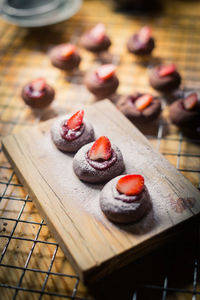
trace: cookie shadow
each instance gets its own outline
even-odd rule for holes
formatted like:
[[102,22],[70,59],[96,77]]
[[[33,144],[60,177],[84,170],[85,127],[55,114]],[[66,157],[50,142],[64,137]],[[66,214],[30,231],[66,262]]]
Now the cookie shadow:
[[46,109],[45,109],[42,114],[40,118],[40,121],[46,121],[50,119],[54,118],[58,116],[58,112],[53,108],[55,107],[50,107]]
[[119,65],[120,63],[120,56],[109,52],[110,51],[104,51],[102,52],[101,52],[94,57],[94,61],[101,64],[110,64]]
[[135,56],[134,61],[133,63],[141,67],[148,68],[150,69],[151,68],[157,65],[161,64],[161,59],[158,57],[153,56],[153,54],[148,54],[150,55],[139,56]]
[[161,138],[167,135],[169,131],[169,125],[165,119],[161,117],[160,118],[155,120],[148,123],[142,123],[136,122],[132,123],[145,135],[148,136],[152,136],[158,138],[158,137]]
[[103,183],[90,183],[82,181],[89,189],[96,190],[100,192],[103,188],[104,186],[107,182]]
[[121,95],[117,93],[110,95],[108,98],[113,104],[117,104],[118,101],[122,95]]
[[170,105],[171,104],[175,101],[179,99],[184,97],[185,92],[183,91],[184,90],[179,89],[175,90],[169,93],[160,93],[164,96],[166,103]]
[[135,235],[141,235],[145,234],[149,232],[158,224],[158,220],[156,218],[154,213],[152,201],[149,206],[147,215],[143,218],[137,222],[129,224],[124,225],[120,224],[117,224],[117,225],[121,230],[126,231]]
[[43,122],[62,115],[64,114],[62,113],[66,111],[66,106],[64,105],[59,104],[55,99],[51,105],[44,109],[40,110],[41,109],[36,110],[32,110],[32,112],[35,118],[36,118],[41,122]]
[[79,69],[76,69],[76,70],[69,72],[62,72],[64,73],[64,77],[65,81],[66,81],[73,84],[79,85],[83,85],[84,83],[85,72]]
[[92,96],[93,97],[93,101],[96,102],[102,101],[103,100],[108,99],[114,104],[116,104],[120,98],[122,96],[119,94],[115,93],[110,95],[106,97],[98,97],[94,95],[90,92],[89,92]]
[[43,109],[32,109],[32,113],[35,119],[41,122],[43,122],[53,118],[57,116],[58,115],[53,105],[51,105]]

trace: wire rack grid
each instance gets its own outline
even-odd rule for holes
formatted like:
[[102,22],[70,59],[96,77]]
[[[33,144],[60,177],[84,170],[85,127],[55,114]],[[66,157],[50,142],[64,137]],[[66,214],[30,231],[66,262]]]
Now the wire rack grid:
[[[81,11],[68,22],[38,31],[30,31],[6,24],[1,20],[0,33],[1,44],[0,49],[1,62],[0,71],[1,82],[0,97],[0,131],[2,136],[20,130],[26,126],[31,126],[41,120],[48,118],[62,111],[74,109],[85,103],[92,103],[93,99],[78,82],[78,79],[64,75],[50,66],[48,58],[46,54],[51,47],[66,40],[77,41],[82,31],[103,19],[113,40],[113,45],[111,51],[113,58],[119,65],[120,93],[129,93],[135,90],[150,91],[147,78],[146,67],[160,60],[165,61],[176,61],[184,80],[184,90],[199,90],[200,33],[199,28],[200,22],[198,17],[184,15],[180,16],[162,15],[155,18],[126,16],[122,14],[113,12],[107,2],[93,1],[86,1]],[[199,275],[199,226],[195,224],[188,234],[173,240],[166,246],[138,261],[118,273],[102,288],[88,290],[79,280],[58,245],[52,237],[45,222],[41,218],[23,187],[18,181],[10,165],[1,150],[0,157],[0,190],[1,194],[0,211],[0,299],[90,299],[94,297],[101,299],[200,299]],[[187,138],[174,126],[170,125],[167,119],[167,102],[163,100],[164,110],[163,114],[164,118],[159,120],[152,132],[143,131],[155,147],[191,181],[198,187],[199,183],[200,167],[199,141],[194,138]],[[27,80],[37,76],[47,77],[49,82],[56,86],[59,96],[56,104],[41,116],[35,116],[22,102],[19,95],[22,86]],[[139,27],[147,22],[151,24],[157,40],[157,46],[154,56],[149,62],[142,63],[137,59],[127,54],[124,44],[128,36]],[[84,72],[97,63],[93,56],[82,50],[83,61],[81,66]],[[129,276],[129,280],[123,281],[122,276]],[[92,16],[87,13],[88,9],[94,12]],[[77,83],[80,88],[77,93]]]

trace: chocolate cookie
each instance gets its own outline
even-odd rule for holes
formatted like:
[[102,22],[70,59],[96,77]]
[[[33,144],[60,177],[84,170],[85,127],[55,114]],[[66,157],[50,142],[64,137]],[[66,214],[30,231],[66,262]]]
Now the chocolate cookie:
[[29,106],[34,109],[42,109],[46,107],[54,100],[55,92],[53,88],[48,84],[44,78],[38,78],[30,82],[23,87],[21,95],[25,103]]
[[73,168],[75,173],[79,179],[86,182],[95,183],[99,183],[107,181],[116,176],[122,173],[125,167],[124,166],[123,158],[121,152],[117,146],[113,145],[111,146],[109,139],[106,137],[102,136],[94,143],[87,144],[80,149],[76,154],[73,161]]
[[74,45],[65,43],[67,44],[61,44],[57,46],[54,47],[50,52],[50,58],[52,65],[60,69],[67,71],[71,71],[77,68],[78,68],[79,65],[81,61],[81,58],[79,54]]
[[143,217],[148,213],[152,206],[149,193],[147,188],[144,184],[144,178],[140,175],[123,175],[115,178],[108,182],[104,187],[101,192],[100,197],[100,206],[103,212],[109,220],[113,222],[120,223],[127,223],[139,221]]
[[63,116],[57,119],[54,123],[51,129],[51,136],[54,143],[59,150],[66,152],[75,152],[84,145],[94,140],[94,131],[92,125],[86,120],[83,121],[83,117],[84,113],[82,109],[71,116]]
[[174,64],[171,64],[167,65],[162,65],[152,68],[149,73],[149,82],[152,87],[157,90],[164,92],[170,92],[178,88],[181,83],[181,78],[180,74],[176,71],[176,68]]
[[139,56],[148,55],[151,53],[155,46],[155,41],[153,37],[152,36],[151,28],[147,26],[141,28],[140,31],[130,37],[127,42],[127,48],[129,52]]
[[190,126],[188,127],[195,126],[198,122],[199,124],[200,116],[200,102],[196,93],[192,93],[187,96],[188,97],[182,98],[180,99],[171,104],[169,108],[169,117],[172,123],[173,123],[179,126]]
[[110,47],[111,43],[110,39],[109,38],[106,34],[106,30],[105,25],[100,23],[101,24],[98,24],[93,28],[89,31],[83,34],[80,40],[80,44],[86,49],[94,53],[98,53],[106,50]]
[[116,105],[119,110],[127,117],[133,122],[140,123],[148,122],[153,120],[157,118],[159,115],[161,111],[161,102],[158,98],[148,94],[134,93],[136,94],[125,96],[123,96],[118,100]]
[[116,70],[115,66],[110,64],[106,64],[108,65],[103,65],[94,71],[91,72],[87,74],[86,75],[84,82],[89,91],[95,95],[97,99],[102,99],[108,97],[113,94],[114,94],[117,89],[119,84],[119,80],[115,74],[115,70]]

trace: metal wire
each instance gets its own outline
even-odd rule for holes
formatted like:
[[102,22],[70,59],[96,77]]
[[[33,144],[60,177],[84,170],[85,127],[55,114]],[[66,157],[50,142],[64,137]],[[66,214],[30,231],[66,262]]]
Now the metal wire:
[[[11,174],[8,180],[4,180],[0,181],[0,185],[5,186],[1,196],[1,201],[6,200],[22,203],[22,206],[16,218],[12,217],[0,217],[0,220],[15,223],[12,230],[9,235],[0,234],[0,238],[6,238],[7,240],[0,257],[0,268],[7,268],[22,271],[20,278],[17,285],[12,285],[8,283],[0,283],[0,288],[15,290],[12,299],[16,299],[19,292],[27,292],[38,295],[38,299],[42,299],[44,295],[61,298],[72,299],[85,299],[82,297],[78,297],[77,293],[79,285],[79,280],[78,276],[57,272],[53,272],[52,268],[56,260],[56,257],[59,247],[57,243],[39,239],[40,232],[43,227],[47,226],[43,219],[41,222],[25,220],[21,219],[25,210],[26,206],[32,202],[28,195],[21,197],[7,196],[6,192],[10,186],[15,188],[22,187],[22,184],[12,182],[14,175],[11,167],[2,165],[0,169],[10,170]],[[155,284],[143,284],[136,289],[132,291],[133,297],[134,300],[140,299],[140,290],[160,290],[162,300],[166,300],[169,293],[184,293],[192,296],[192,300],[195,300],[200,293],[198,289],[199,255],[199,229],[197,235],[195,242],[196,248],[196,254],[194,259],[193,274],[193,289],[186,289],[169,286],[169,283],[167,270],[162,285],[158,285],[156,281]],[[162,155],[169,155],[177,157],[176,167],[181,172],[200,173],[200,169],[180,168],[180,161],[181,157],[192,158],[200,158],[200,154],[188,153],[182,153],[181,150],[183,140],[189,143],[194,142],[199,143],[199,141],[183,137],[182,133],[180,133],[178,138],[163,136],[164,124],[160,123],[156,137],[157,141],[157,148],[159,151],[160,147],[161,141],[169,141],[178,142],[178,148],[177,152],[162,151]],[[24,266],[17,266],[6,264],[2,262],[10,243],[13,240],[32,242],[32,246],[25,262]],[[44,270],[28,267],[35,248],[37,244],[42,244],[44,248],[50,245],[55,247],[52,257],[47,270]],[[74,287],[71,296],[67,293],[54,292],[50,292],[46,290],[47,283],[50,275],[66,278],[71,278],[75,280]],[[8,95],[9,94],[4,95],[2,90],[1,97],[6,96],[7,98],[7,103],[2,105],[0,103],[0,109],[3,113],[8,107],[13,110],[17,109],[18,113],[15,120],[8,121],[0,120],[0,124],[10,125],[10,129],[7,133],[11,133],[15,125],[28,126],[32,124],[19,120],[25,107],[21,107],[10,105],[12,98],[12,94]],[[187,56],[183,59],[182,56],[179,60],[179,64],[185,64],[186,71],[192,71],[193,71],[193,75],[189,76],[190,82],[199,82],[199,65],[194,66],[196,69],[191,68],[191,63],[196,63],[196,58],[191,57],[191,53],[196,54],[195,50],[189,47],[186,52]],[[45,277],[41,289],[31,288],[25,288],[21,286],[26,272],[31,272],[45,275]],[[39,226],[34,238],[19,237],[14,235],[18,224],[21,223],[35,225]],[[194,28],[198,25],[198,19],[194,17],[182,16],[182,18],[177,18],[171,26],[176,29],[177,22],[181,22],[184,17],[187,21],[187,29],[191,33]],[[179,36],[175,29],[170,47],[171,51],[175,51],[177,49],[176,40],[176,36],[179,37]],[[15,57],[21,48],[14,48],[15,51],[13,56],[8,63],[7,67],[2,75],[5,75],[8,69],[14,61]],[[9,46],[11,52],[15,39],[20,35],[20,30],[16,30],[12,36]],[[195,44],[200,42],[199,38],[196,41],[194,36],[191,40],[189,37],[188,43]],[[5,25],[0,31],[0,37],[6,34],[7,27]],[[162,23],[160,18],[158,26],[162,28],[166,27]],[[110,26],[117,26],[117,23],[113,24],[110,19]],[[155,139],[155,136],[146,136],[150,139]],[[166,60],[171,60],[170,54]],[[20,87],[20,81],[15,83]],[[187,72],[186,73],[186,82],[187,80]],[[191,86],[187,86],[188,90]],[[200,90],[197,86],[196,90]],[[138,90],[140,87],[138,84]]]

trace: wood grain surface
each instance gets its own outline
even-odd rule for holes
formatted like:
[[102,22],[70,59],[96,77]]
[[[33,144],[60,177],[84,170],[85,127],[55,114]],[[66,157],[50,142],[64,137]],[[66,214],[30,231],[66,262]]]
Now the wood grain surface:
[[140,173],[145,177],[145,181],[150,193],[153,205],[153,209],[147,216],[137,223],[124,226],[117,226],[106,219],[99,208],[99,193],[102,189],[102,185],[85,184],[76,177],[72,168],[73,155],[60,152],[51,141],[50,132],[51,120],[33,128],[26,129],[17,134],[6,137],[3,141],[3,149],[21,181],[29,191],[39,210],[44,216],[55,237],[77,272],[84,282],[94,281],[117,268],[139,257],[165,240],[177,225],[199,214],[200,210],[200,194],[198,190],[169,163],[163,156],[153,149],[148,141],[109,101],[105,100],[86,108],[86,116],[94,125],[96,136],[107,135],[122,151],[126,167],[125,173]]

